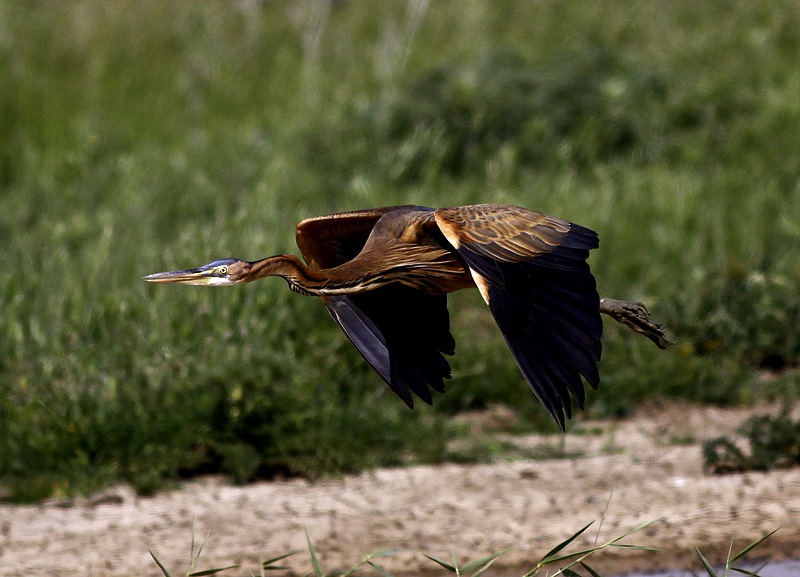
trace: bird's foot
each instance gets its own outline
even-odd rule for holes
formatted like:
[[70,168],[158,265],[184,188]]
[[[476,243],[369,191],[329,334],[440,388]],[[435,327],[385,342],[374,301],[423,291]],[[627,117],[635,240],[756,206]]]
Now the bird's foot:
[[664,349],[675,344],[667,335],[663,326],[653,321],[649,312],[643,303],[606,298],[601,298],[600,303],[600,312],[610,316],[616,320],[648,338],[660,348]]

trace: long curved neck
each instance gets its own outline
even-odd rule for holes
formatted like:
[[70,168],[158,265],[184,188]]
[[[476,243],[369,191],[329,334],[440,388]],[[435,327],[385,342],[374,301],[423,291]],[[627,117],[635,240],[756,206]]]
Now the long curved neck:
[[270,257],[249,263],[250,269],[240,282],[247,282],[271,276],[280,276],[287,281],[291,290],[302,294],[322,297],[326,296],[356,294],[379,288],[394,281],[433,294],[440,294],[472,286],[472,281],[462,264],[442,249],[410,253],[401,246],[392,251],[376,252],[364,251],[357,257],[333,268],[319,269],[307,266],[295,255],[287,254]]
[[292,291],[311,296],[327,296],[339,294],[349,294],[363,291],[365,275],[353,274],[344,267],[338,267],[330,269],[317,269],[306,266],[297,256],[290,254],[284,254],[270,257],[249,263],[251,267],[243,282],[248,282],[271,276],[278,276],[284,278]]
[[388,275],[373,274],[372,267],[361,262],[351,261],[337,267],[326,269],[318,269],[306,266],[297,256],[289,254],[270,257],[249,263],[251,268],[242,282],[248,282],[262,278],[276,276],[284,278],[292,291],[311,296],[327,296],[353,294],[376,288],[393,280]]
[[267,277],[276,276],[284,278],[288,283],[291,290],[308,295],[319,295],[319,289],[323,287],[327,280],[324,275],[320,275],[318,271],[308,268],[297,256],[290,254],[284,254],[270,257],[251,262],[251,266],[246,277],[243,281],[248,282]]

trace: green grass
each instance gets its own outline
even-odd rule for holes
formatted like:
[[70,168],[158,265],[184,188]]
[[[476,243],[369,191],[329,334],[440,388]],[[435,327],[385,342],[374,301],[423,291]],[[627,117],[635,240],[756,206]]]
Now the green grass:
[[[576,539],[589,537],[587,532],[594,523],[587,524],[543,555],[522,577],[532,577],[543,574],[554,577],[561,575],[569,577],[600,577],[600,573],[589,565],[598,553],[618,549],[643,553],[659,554],[659,549],[643,545],[637,545],[624,542],[631,536],[645,531],[661,520],[652,520],[644,523],[605,542],[599,542],[596,534],[593,544],[580,549]],[[347,570],[325,571],[309,534],[306,529],[307,548],[312,571],[306,574],[315,577],[347,577],[359,575],[394,576],[382,564],[384,559],[402,553],[414,553],[421,554],[435,564],[436,569],[442,574],[450,573],[472,577],[484,575],[511,547],[496,552],[464,563],[459,563],[455,550],[451,550],[451,559],[443,560],[425,553],[407,550],[391,550],[371,552]],[[698,548],[693,547],[703,569],[709,577],[726,577],[735,573],[759,577],[759,572],[766,567],[766,562],[755,568],[747,567],[754,564],[744,559],[776,533],[777,529],[764,535],[735,553],[733,540],[721,568],[716,568]],[[208,539],[208,535],[198,547],[192,531],[189,569],[185,574],[190,577],[219,574],[240,567],[237,565],[195,570]],[[260,575],[265,575],[267,571],[278,571],[287,570],[286,559],[302,552],[292,551],[260,562]],[[150,555],[165,577],[172,577],[172,573],[151,550]],[[602,517],[598,530],[603,523]]]
[[624,415],[645,399],[662,396],[717,403],[741,403],[763,398],[796,398],[797,378],[789,375],[765,385],[756,378],[756,369],[794,367],[800,360],[800,139],[796,138],[800,112],[800,9],[794,2],[618,2],[611,6],[593,2],[393,3],[227,3],[97,2],[0,4],[0,237],[7,263],[0,277],[0,482],[8,498],[26,500],[88,491],[124,479],[143,491],[197,472],[223,470],[239,481],[277,473],[321,474],[448,458],[449,414],[498,402],[512,404],[531,427],[555,429],[527,389],[477,293],[453,295],[451,309],[458,346],[453,381],[433,409],[406,410],[373,375],[315,300],[292,294],[277,280],[226,290],[147,286],[139,277],[152,272],[196,265],[224,256],[259,257],[294,250],[293,226],[300,218],[328,212],[407,202],[436,206],[490,201],[518,203],[576,221],[599,231],[603,244],[591,260],[602,295],[643,300],[680,342],[666,353],[615,326],[607,325],[601,391],[590,394],[588,410],[594,416]]
[[[704,467],[707,471],[718,474],[756,470],[766,471],[771,469],[797,466],[800,462],[800,419],[793,419],[788,408],[784,408],[778,415],[755,415],[750,417],[741,424],[735,436],[723,436],[703,441],[703,457]],[[746,451],[739,447],[743,444],[746,446]]]
[[[547,575],[577,577],[582,574],[591,577],[599,577],[599,573],[588,565],[589,558],[605,550],[624,549],[645,552],[656,552],[655,548],[621,542],[632,535],[645,530],[657,522],[657,520],[644,523],[604,543],[599,543],[596,536],[593,545],[576,551],[575,540],[584,535],[594,523],[589,523],[544,554],[532,569],[522,577],[532,577],[543,572]],[[306,539],[312,570],[308,575],[315,577],[347,577],[361,575],[378,575],[382,577],[393,577],[380,563],[384,559],[410,550],[396,550],[378,551],[370,553],[349,569],[330,572],[323,570],[315,547],[306,529]],[[480,577],[500,558],[511,549],[510,547],[489,555],[459,564],[455,550],[451,551],[451,558],[446,561],[422,552],[440,571],[472,577]],[[192,532],[190,565],[187,577],[218,574],[233,569],[238,569],[239,565],[194,571],[209,536],[196,549],[194,536]],[[283,564],[287,558],[301,552],[293,551],[261,562],[260,567],[262,576],[267,571],[279,571],[288,568]],[[171,573],[151,550],[151,556],[165,577],[172,577]],[[767,539],[771,534],[751,545],[736,557],[738,559]],[[697,551],[704,563],[708,563],[701,553]]]

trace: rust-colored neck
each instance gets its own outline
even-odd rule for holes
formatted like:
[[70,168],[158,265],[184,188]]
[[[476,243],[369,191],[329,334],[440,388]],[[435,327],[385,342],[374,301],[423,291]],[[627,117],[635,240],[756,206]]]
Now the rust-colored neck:
[[471,277],[462,264],[447,251],[440,248],[398,243],[392,250],[379,251],[365,250],[355,258],[336,267],[325,269],[309,268],[296,256],[289,254],[275,256],[249,263],[250,267],[239,282],[248,282],[270,276],[280,276],[288,282],[290,289],[301,294],[325,297],[326,296],[356,294],[379,288],[389,283],[396,282],[433,294],[442,294],[474,286]]
[[290,254],[284,254],[270,257],[256,261],[250,263],[250,268],[243,282],[249,282],[271,276],[279,276],[286,280],[293,291],[308,295],[320,295],[319,291],[326,283],[326,277],[315,270],[309,269],[297,256]]

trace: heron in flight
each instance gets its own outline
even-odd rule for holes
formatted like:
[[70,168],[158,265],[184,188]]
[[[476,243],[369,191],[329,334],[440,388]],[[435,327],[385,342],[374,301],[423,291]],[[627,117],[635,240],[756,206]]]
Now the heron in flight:
[[484,204],[435,209],[418,206],[392,206],[303,219],[296,228],[296,241],[306,264],[290,253],[253,261],[222,259],[194,269],[158,273],[143,277],[146,282],[221,286],[244,283],[271,276],[283,277],[294,292],[321,297],[330,314],[368,363],[410,408],[414,404],[412,393],[431,405],[431,389],[444,392],[444,379],[451,377],[450,365],[443,355],[454,355],[446,295],[460,289],[477,287],[491,312],[525,380],[562,429],[571,412],[571,395],[582,409],[585,398],[583,379],[594,389],[600,384],[597,364],[601,356],[602,312],[643,334],[663,349],[670,343],[661,326],[653,322],[643,304],[599,298],[587,260],[590,250],[598,247],[598,235],[588,228],[519,206]]

